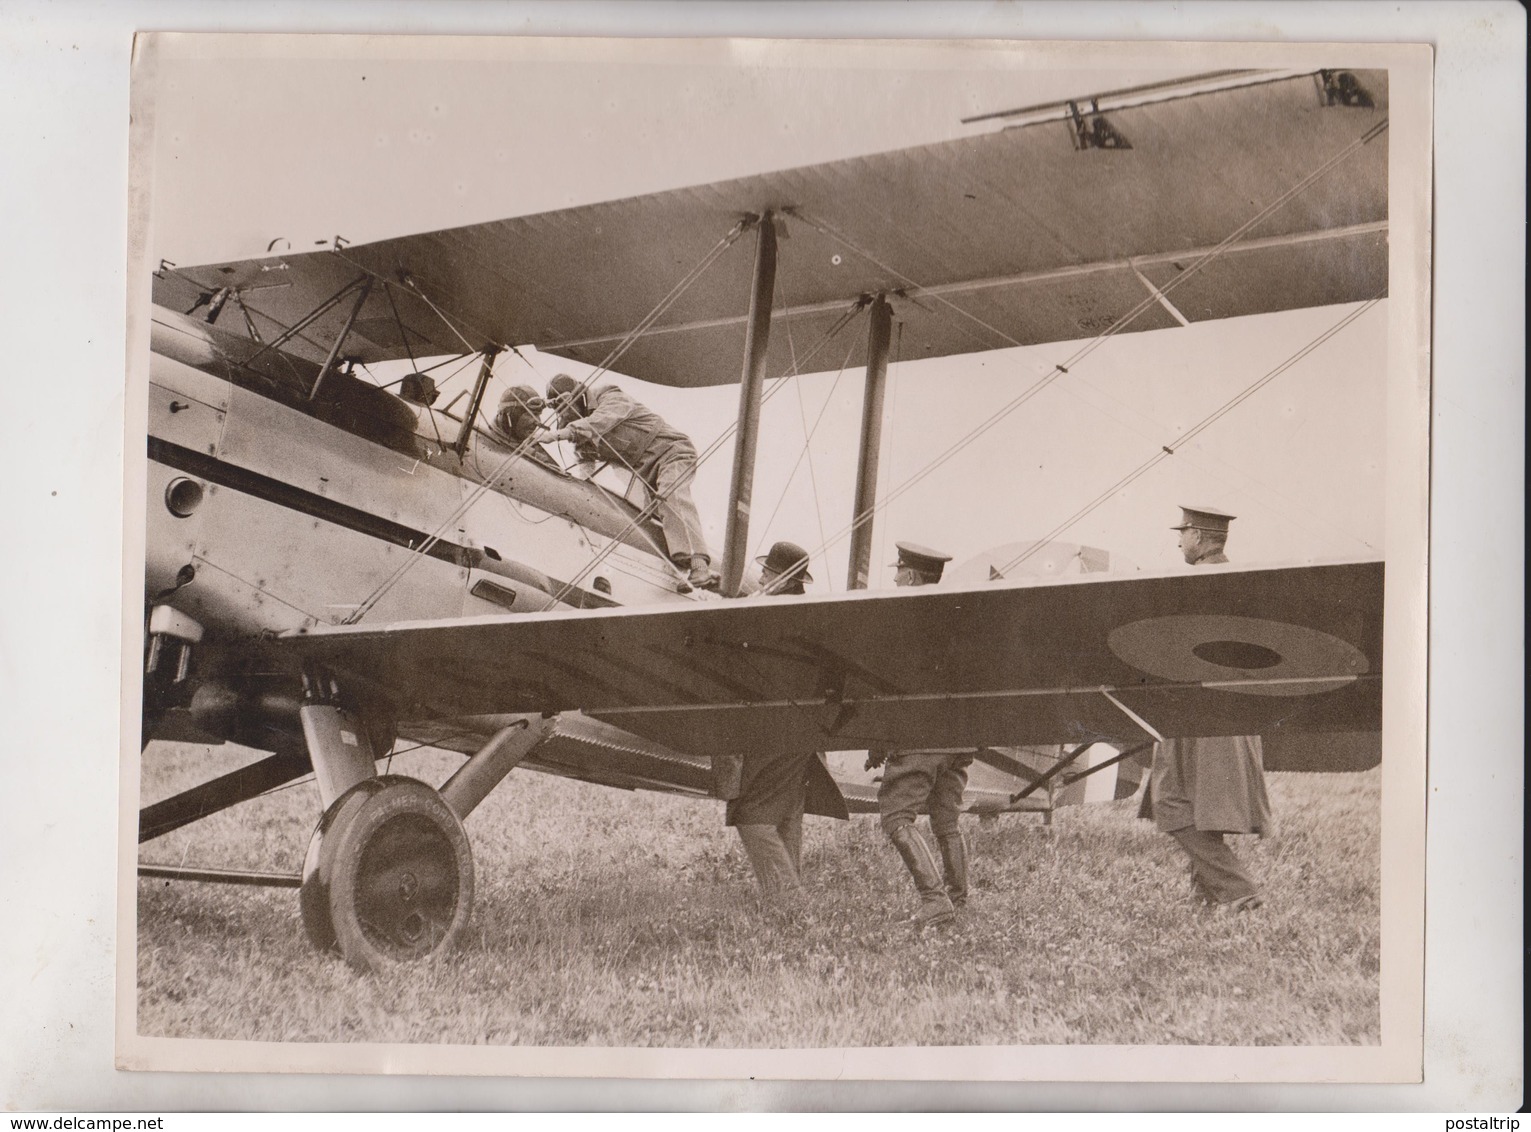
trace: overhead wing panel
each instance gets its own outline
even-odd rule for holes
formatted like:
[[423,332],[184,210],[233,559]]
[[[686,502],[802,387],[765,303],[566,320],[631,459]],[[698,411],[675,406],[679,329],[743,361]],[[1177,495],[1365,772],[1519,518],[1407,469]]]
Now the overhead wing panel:
[[1167,736],[1380,729],[1382,565],[1360,563],[1260,569],[1205,569],[1192,575],[1072,578],[1064,581],[1000,583],[974,590],[925,589],[822,597],[709,603],[677,609],[613,610],[311,631],[282,638],[276,646],[390,698],[403,718],[574,709],[682,751],[901,748],[1071,742],[1095,738],[1137,743],[1155,731]]
[[[1386,225],[1387,216],[1386,114],[1386,73],[1361,72],[1373,107],[1328,105],[1311,75],[1110,111],[1109,119],[1131,149],[1076,149],[1072,124],[1057,121],[999,130],[939,144],[354,247],[180,270],[183,285],[257,287],[242,296],[266,331],[293,322],[354,277],[372,274],[380,284],[366,302],[347,352],[371,360],[439,353],[496,344],[521,344],[598,363],[745,217],[773,209],[787,217],[779,261],[770,370],[784,374],[844,307],[866,292],[904,292],[905,358],[1095,336],[1147,295],[1127,261],[1192,258],[1237,234],[1238,246]],[[615,359],[612,368],[651,381],[688,387],[738,380],[754,240],[747,232],[665,311],[641,346]],[[1207,272],[1191,319],[1363,299],[1378,291],[1377,242],[1357,259],[1347,241],[1305,244],[1310,263],[1274,254],[1222,255],[1223,273]],[[345,302],[315,323],[311,338],[327,341],[348,313]],[[1174,325],[1154,303],[1128,329]],[[833,368],[845,355],[826,348],[812,368]],[[1334,167],[1302,188],[1305,180],[1332,161]],[[1208,296],[1236,294],[1222,306]]]

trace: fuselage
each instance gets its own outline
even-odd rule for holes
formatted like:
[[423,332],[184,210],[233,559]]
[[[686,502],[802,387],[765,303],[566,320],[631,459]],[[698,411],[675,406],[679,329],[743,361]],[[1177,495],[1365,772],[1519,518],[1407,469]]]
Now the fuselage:
[[273,670],[260,653],[263,638],[302,627],[358,621],[365,624],[600,606],[689,601],[664,553],[662,531],[624,497],[501,443],[485,429],[472,429],[458,453],[463,421],[449,413],[415,406],[353,376],[331,372],[313,401],[308,400],[319,366],[158,306],[153,311],[149,384],[145,597],[150,633],[145,694],[145,740],[164,719],[193,717],[198,736],[276,748],[295,739],[292,705],[300,694],[297,673]]
[[[325,382],[332,395],[314,407],[302,402],[317,366],[270,350],[258,359],[264,374],[240,365],[238,353],[251,354],[253,343],[156,307],[150,370],[146,601],[171,605],[199,621],[212,639],[238,638],[351,619],[379,622],[585,606],[682,601],[656,529],[625,498],[504,447],[480,429],[471,434],[461,458],[452,446],[462,422],[335,374]],[[592,570],[586,567],[615,540],[618,544]]]

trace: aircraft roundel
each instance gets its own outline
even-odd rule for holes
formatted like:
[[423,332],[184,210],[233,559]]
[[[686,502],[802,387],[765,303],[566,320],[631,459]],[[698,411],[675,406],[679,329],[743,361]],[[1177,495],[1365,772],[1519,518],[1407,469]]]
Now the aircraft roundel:
[[1226,690],[1265,696],[1306,695],[1339,689],[1370,669],[1366,655],[1349,643],[1317,629],[1272,620],[1221,615],[1175,615],[1135,621],[1117,628],[1108,635],[1108,645],[1119,658],[1142,671],[1178,683],[1211,683],[1254,680],[1261,683],[1236,685]]

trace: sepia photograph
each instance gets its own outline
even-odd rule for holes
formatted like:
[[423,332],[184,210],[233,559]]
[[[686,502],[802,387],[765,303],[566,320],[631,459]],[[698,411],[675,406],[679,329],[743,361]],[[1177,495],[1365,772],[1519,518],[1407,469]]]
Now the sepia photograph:
[[123,1069],[945,1080],[1418,1081],[1423,1046],[1426,588],[1430,404],[1431,50],[1419,45],[574,39],[141,33],[133,51],[124,604],[141,631],[124,639],[116,1062]]

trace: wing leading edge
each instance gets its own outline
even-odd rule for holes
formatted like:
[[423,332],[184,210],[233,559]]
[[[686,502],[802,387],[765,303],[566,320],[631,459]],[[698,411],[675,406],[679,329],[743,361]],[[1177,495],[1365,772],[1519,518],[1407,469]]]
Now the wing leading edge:
[[[698,605],[678,609],[606,610],[367,627],[312,629],[273,642],[295,662],[316,663],[392,702],[400,718],[573,710],[684,752],[1000,746],[1105,740],[1127,745],[1160,736],[1264,734],[1282,739],[1319,733],[1380,731],[1383,565],[1370,562],[1297,567],[1207,569],[1188,575],[1077,578],[1046,583],[1002,583],[974,590],[928,589]],[[1299,743],[1311,769],[1322,769],[1322,755]]]

